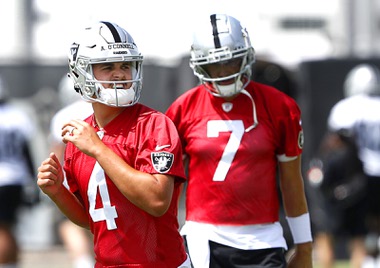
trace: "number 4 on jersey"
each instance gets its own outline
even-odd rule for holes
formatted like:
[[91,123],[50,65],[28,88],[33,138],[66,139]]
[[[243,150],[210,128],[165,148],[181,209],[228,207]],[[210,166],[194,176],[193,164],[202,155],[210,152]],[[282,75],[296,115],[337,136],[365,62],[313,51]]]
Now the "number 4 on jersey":
[[[109,194],[104,171],[103,170],[97,161],[92,172],[88,187],[89,210],[90,215],[93,221],[97,222],[105,220],[107,224],[107,229],[112,230],[117,228],[116,222],[115,220],[118,216],[116,211],[115,206],[111,206]],[[101,202],[104,206],[101,208],[95,208],[96,200],[98,189],[100,193]]]

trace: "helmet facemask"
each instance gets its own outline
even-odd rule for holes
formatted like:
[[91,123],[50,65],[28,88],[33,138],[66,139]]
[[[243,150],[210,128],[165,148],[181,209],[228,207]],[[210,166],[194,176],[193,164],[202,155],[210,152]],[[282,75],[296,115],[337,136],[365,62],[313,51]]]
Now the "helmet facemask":
[[[128,80],[116,81],[103,81],[96,79],[94,75],[93,76],[92,64],[89,64],[87,68],[86,75],[87,79],[86,79],[82,97],[89,102],[99,102],[105,104],[109,106],[123,107],[135,105],[134,104],[139,101],[142,84],[142,80],[140,72],[142,67],[140,62],[132,62],[131,70],[132,72],[132,79]],[[137,67],[139,70],[138,72]]]
[[[235,58],[231,60],[223,61],[215,64],[221,65],[220,69],[224,65],[234,65],[239,64],[239,71],[222,77],[212,78],[207,71],[208,65],[199,66],[197,69],[198,77],[202,83],[206,86],[207,90],[212,94],[219,97],[230,97],[240,93],[240,91],[246,87],[249,82],[251,74],[251,67],[247,64],[247,60],[248,56],[246,55],[240,58]],[[226,82],[230,80],[230,83]]]

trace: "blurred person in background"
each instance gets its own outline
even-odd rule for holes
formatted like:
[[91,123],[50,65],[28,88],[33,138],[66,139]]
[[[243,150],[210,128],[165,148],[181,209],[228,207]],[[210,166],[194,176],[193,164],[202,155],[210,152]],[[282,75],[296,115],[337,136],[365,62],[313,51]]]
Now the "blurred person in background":
[[[195,268],[246,267],[300,267],[307,268],[312,267],[312,240],[309,215],[301,172],[301,159],[303,140],[300,110],[295,101],[287,95],[273,87],[250,80],[252,67],[255,61],[255,54],[247,31],[236,18],[223,14],[213,14],[202,19],[197,17],[201,25],[195,29],[191,49],[190,65],[201,84],[189,90],[179,97],[168,109],[166,113],[176,125],[184,148],[184,156],[188,170],[188,183],[186,191],[186,221],[181,231],[184,236],[191,260]],[[280,205],[277,181],[277,171],[279,167],[280,187],[287,220],[293,236],[295,250],[287,261],[286,257],[287,246],[279,219],[279,209]]]
[[[83,120],[90,116],[93,112],[91,104],[83,100],[75,90],[73,82],[66,74],[61,80],[58,86],[58,93],[62,108],[51,118],[50,133],[50,143],[51,151],[55,153],[63,165],[65,144],[62,140],[61,134],[63,125],[73,119],[81,119]],[[56,209],[58,233],[64,245],[72,259],[75,268],[92,268],[94,265],[94,259],[91,246],[91,233],[87,230],[76,225],[68,219],[57,209]],[[64,183],[66,187],[69,187],[65,178]]]
[[[316,182],[320,189],[324,209],[322,214],[318,214],[316,221],[316,246],[319,261],[324,268],[332,267],[334,260],[334,250],[333,246],[334,238],[340,234],[345,233],[349,238],[349,250],[351,267],[363,267],[367,268],[380,267],[378,258],[379,248],[380,220],[380,75],[378,67],[366,63],[355,66],[347,75],[344,84],[344,94],[345,98],[336,103],[331,109],[327,123],[328,132],[321,144],[321,150],[322,160],[319,165],[313,165],[309,171],[310,180]],[[319,173],[320,179],[316,178]]]
[[348,251],[350,259],[350,267],[355,268],[360,268],[363,262],[366,253],[364,241],[367,230],[365,221],[366,211],[366,198],[367,188],[366,177],[363,172],[362,163],[358,157],[356,142],[351,137],[347,137],[344,133],[339,132],[331,133],[326,134],[323,140],[318,157],[313,159],[310,164],[310,168],[308,172],[308,178],[312,185],[316,191],[318,206],[318,212],[312,217],[314,226],[315,240],[316,263],[321,267],[326,268],[330,268],[334,267],[336,259],[336,254],[335,249],[336,243],[339,238],[348,238]]
[[347,135],[354,138],[358,149],[358,155],[363,164],[363,169],[366,176],[367,176],[368,190],[366,194],[367,198],[367,206],[366,223],[369,230],[366,240],[367,257],[362,267],[380,267],[379,256],[380,212],[380,109],[380,72],[377,66],[365,63],[354,67],[349,73],[346,81],[348,94],[353,96],[339,101],[332,109],[328,121],[328,127],[331,132],[343,132]]
[[9,90],[0,76],[0,267],[13,268],[18,267],[20,250],[14,231],[17,221],[17,214],[18,210],[23,203],[25,195],[24,187],[34,180],[35,175],[32,154],[30,145],[35,131],[34,125],[28,115],[19,107],[12,103],[9,94]]

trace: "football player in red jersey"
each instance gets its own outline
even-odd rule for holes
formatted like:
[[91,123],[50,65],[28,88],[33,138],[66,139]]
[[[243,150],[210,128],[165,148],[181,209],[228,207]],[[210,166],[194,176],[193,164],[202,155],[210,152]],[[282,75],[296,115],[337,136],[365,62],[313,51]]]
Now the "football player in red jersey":
[[[225,14],[214,14],[202,20],[198,19],[201,25],[195,31],[191,48],[190,65],[202,84],[182,94],[169,108],[166,114],[173,120],[179,132],[188,164],[188,183],[186,193],[186,221],[181,231],[185,237],[191,260],[195,268],[244,267],[312,267],[312,239],[310,221],[301,172],[301,157],[303,141],[303,134],[299,107],[293,99],[274,88],[251,80],[251,68],[255,60],[254,50],[251,45],[248,33],[238,20]],[[294,254],[287,261],[285,257],[287,246],[279,220],[279,204],[276,180],[277,168],[279,168],[280,186],[285,211],[295,244]]]
[[182,151],[177,131],[170,119],[163,114],[138,103],[142,85],[142,64],[143,58],[129,33],[114,23],[100,22],[85,29],[80,42],[74,42],[70,49],[69,60],[69,75],[73,79],[75,88],[85,100],[92,102],[94,113],[84,121],[80,120],[72,120],[63,126],[62,131],[63,142],[67,143],[64,162],[64,170],[70,190],[63,185],[63,170],[56,155],[52,154],[39,166],[38,184],[42,191],[50,197],[64,214],[75,223],[85,228],[89,228],[94,236],[95,268],[116,267],[166,268],[179,267],[190,267],[190,262],[184,248],[183,240],[178,230],[177,210],[180,186],[184,181],[185,175],[181,159]]

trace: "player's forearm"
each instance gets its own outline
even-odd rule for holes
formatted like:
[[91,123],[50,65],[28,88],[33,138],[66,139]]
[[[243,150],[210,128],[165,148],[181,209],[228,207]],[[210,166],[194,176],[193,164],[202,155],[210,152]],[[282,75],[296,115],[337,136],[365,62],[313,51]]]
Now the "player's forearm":
[[299,156],[298,158],[292,161],[280,163],[280,173],[281,171],[280,180],[280,185],[283,202],[284,208],[287,216],[292,217],[296,217],[308,212],[307,200],[305,195],[303,179],[300,170],[300,166],[301,160]]
[[83,206],[75,196],[75,195],[68,190],[62,185],[62,190],[54,196],[50,196],[50,197],[64,215],[65,215],[74,223],[84,228],[89,229],[88,217]]
[[308,207],[305,195],[304,196],[303,189],[299,191],[283,193],[283,204],[286,216],[293,217],[299,216],[305,213],[308,213]]

